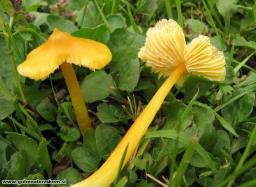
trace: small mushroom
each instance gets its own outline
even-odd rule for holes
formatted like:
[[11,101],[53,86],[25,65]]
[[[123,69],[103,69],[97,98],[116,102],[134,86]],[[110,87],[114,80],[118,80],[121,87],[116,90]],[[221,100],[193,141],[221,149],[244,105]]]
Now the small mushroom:
[[112,55],[108,47],[101,43],[92,40],[75,37],[65,32],[62,32],[55,28],[53,32],[50,36],[47,41],[29,53],[26,59],[23,63],[19,65],[17,69],[20,74],[35,80],[44,80],[60,66],[62,72],[69,92],[76,117],[80,130],[83,133],[85,129],[91,127],[91,124],[86,106],[79,85],[77,78],[71,64],[73,64],[86,67],[92,70],[100,69],[107,65],[111,61]]
[[175,83],[190,73],[205,77],[214,81],[221,81],[225,79],[226,70],[225,67],[225,60],[222,52],[219,51],[211,45],[209,38],[201,35],[193,40],[190,44],[186,45],[184,34],[179,25],[173,20],[169,20],[163,19],[156,23],[156,25],[148,30],[145,45],[141,49],[138,55],[152,70],[168,77],[130,128],[112,153],[102,166],[92,175],[83,181],[82,181],[72,186],[75,187],[107,187],[111,185],[118,173],[123,155],[124,155],[123,164],[121,168],[128,162],[148,128],[150,124],[153,120],[157,112],[160,108],[165,98]]

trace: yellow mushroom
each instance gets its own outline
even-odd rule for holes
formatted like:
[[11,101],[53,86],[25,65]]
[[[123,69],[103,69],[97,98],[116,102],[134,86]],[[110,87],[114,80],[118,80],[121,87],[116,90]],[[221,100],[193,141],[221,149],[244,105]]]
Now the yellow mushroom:
[[142,47],[138,55],[152,70],[160,73],[168,77],[167,79],[159,89],[142,112],[138,117],[115,149],[106,161],[96,172],[86,179],[72,186],[75,187],[107,187],[111,185],[118,173],[122,157],[127,147],[126,155],[123,162],[123,166],[128,162],[148,128],[172,87],[177,81],[187,74],[190,73],[205,77],[214,81],[221,81],[225,79],[226,70],[225,67],[225,60],[223,54],[211,45],[209,37],[204,36],[200,36],[194,39],[190,44],[186,45],[184,34],[179,25],[173,20],[168,20],[164,19],[157,22],[155,26],[147,31],[146,41],[144,47]]
[[47,41],[29,53],[26,59],[23,63],[19,65],[17,69],[20,74],[35,80],[44,80],[60,66],[62,72],[69,92],[76,117],[80,130],[83,133],[85,129],[91,127],[91,123],[89,118],[87,109],[80,89],[79,84],[74,71],[71,64],[73,64],[86,67],[92,70],[100,69],[107,65],[112,59],[112,55],[108,47],[101,43],[92,40],[75,37],[65,32],[62,32],[55,28],[53,32],[50,36]]

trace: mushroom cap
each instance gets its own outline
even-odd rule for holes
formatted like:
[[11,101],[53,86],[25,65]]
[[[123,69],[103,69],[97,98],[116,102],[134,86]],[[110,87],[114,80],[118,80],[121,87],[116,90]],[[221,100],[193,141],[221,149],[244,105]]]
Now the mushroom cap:
[[71,63],[79,66],[83,66],[88,68],[92,70],[100,69],[106,66],[112,59],[112,55],[108,47],[102,43],[87,39],[75,37],[65,32],[62,32],[55,28],[53,32],[50,36],[46,42],[41,45],[30,52],[24,62],[18,66],[17,70],[21,75],[37,80],[44,80],[60,66],[63,62]]
[[146,62],[146,65],[151,66],[152,70],[158,72],[162,74],[167,75],[171,74],[179,64],[184,62],[184,58],[183,58],[185,50],[186,43],[184,34],[181,28],[174,20],[169,20],[163,19],[158,21],[154,27],[148,29],[146,35],[146,39],[145,44],[140,50],[138,55],[142,60]]
[[217,50],[211,43],[209,37],[201,35],[197,38],[193,39],[191,43],[186,45],[185,38],[182,28],[173,20],[161,19],[163,20],[158,21],[155,26],[151,28],[147,31],[145,44],[139,51],[138,55],[146,64],[152,68],[152,70],[158,72],[163,75],[169,76],[175,70],[177,66],[182,64],[185,65],[187,72],[201,76],[203,76],[208,79],[217,81],[221,81],[225,79],[226,72],[225,65],[225,59],[223,53]]

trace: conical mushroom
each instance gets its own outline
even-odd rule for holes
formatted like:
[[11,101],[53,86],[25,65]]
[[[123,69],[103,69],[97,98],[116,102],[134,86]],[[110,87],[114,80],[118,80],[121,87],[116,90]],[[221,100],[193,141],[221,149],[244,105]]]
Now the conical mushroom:
[[189,73],[190,73],[205,77],[214,81],[221,81],[225,79],[226,70],[225,67],[225,60],[222,52],[219,51],[211,45],[209,37],[204,36],[200,36],[194,39],[190,44],[186,45],[184,34],[179,25],[173,20],[162,19],[153,28],[148,29],[145,45],[141,49],[138,55],[152,70],[160,73],[168,77],[167,79],[159,89],[142,112],[138,117],[115,149],[106,161],[96,172],[86,179],[72,186],[75,187],[109,187],[116,177],[117,176],[121,161],[126,149],[127,149],[123,162],[122,167],[128,162],[148,128],[162,104],[165,98],[175,83],[184,76]]
[[55,28],[53,32],[50,36],[47,41],[29,53],[26,59],[23,63],[19,65],[17,69],[20,74],[35,80],[44,80],[60,66],[62,72],[69,92],[76,117],[80,130],[83,133],[85,129],[91,127],[91,124],[86,106],[79,85],[77,78],[71,64],[73,64],[86,67],[93,70],[102,68],[108,64],[112,60],[112,55],[108,47],[101,43],[92,40],[75,37],[65,32],[62,32]]

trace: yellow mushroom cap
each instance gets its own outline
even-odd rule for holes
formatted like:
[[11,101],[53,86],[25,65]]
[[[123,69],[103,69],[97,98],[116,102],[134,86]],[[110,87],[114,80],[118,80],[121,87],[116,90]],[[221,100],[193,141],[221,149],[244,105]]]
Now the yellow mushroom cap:
[[208,79],[217,81],[221,81],[225,79],[226,72],[225,65],[225,59],[223,53],[217,50],[211,43],[209,37],[201,35],[197,38],[193,39],[191,43],[186,45],[185,38],[184,34],[181,27],[173,20],[161,19],[163,20],[158,21],[155,26],[151,28],[147,31],[145,44],[140,50],[138,55],[147,65],[151,67],[153,71],[159,72],[161,74],[169,76],[174,70],[178,66],[183,64],[186,68],[187,72],[201,76],[203,76]]
[[19,65],[17,69],[20,74],[29,78],[37,80],[44,80],[60,66],[63,62],[71,63],[79,66],[83,66],[93,70],[102,68],[108,64],[112,60],[112,55],[108,47],[102,43],[87,39],[80,38],[72,36],[66,32],[62,32],[55,28],[53,32],[50,36],[47,41],[29,53],[26,59],[23,63]]

